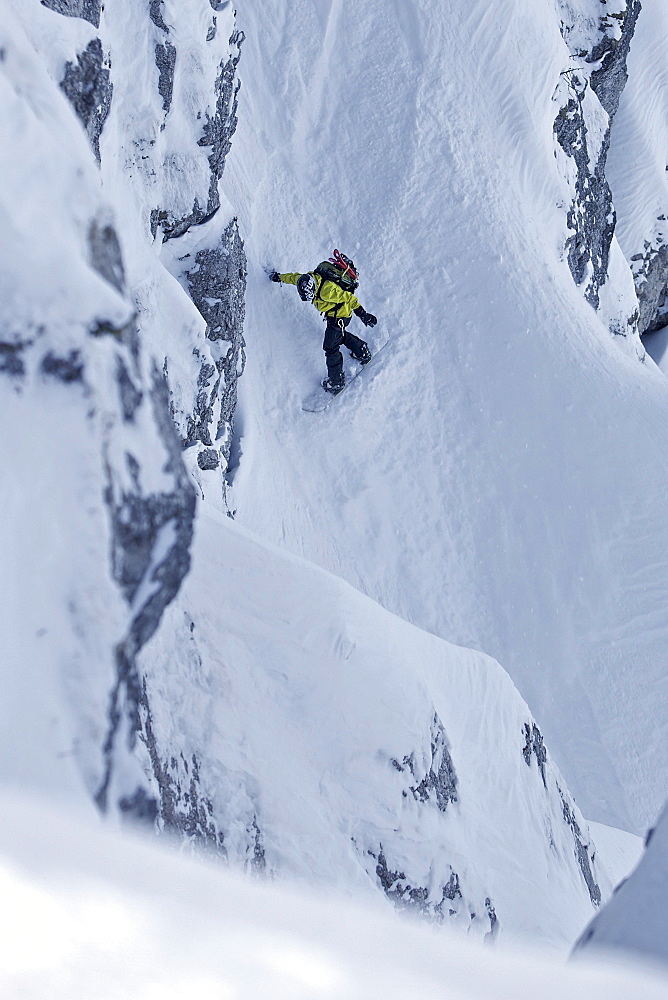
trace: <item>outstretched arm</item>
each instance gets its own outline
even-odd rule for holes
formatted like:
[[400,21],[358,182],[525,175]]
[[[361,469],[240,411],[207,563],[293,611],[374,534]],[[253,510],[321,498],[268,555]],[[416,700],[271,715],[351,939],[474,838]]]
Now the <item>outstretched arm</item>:
[[302,272],[286,273],[281,273],[274,271],[269,276],[271,281],[296,285],[299,278]]

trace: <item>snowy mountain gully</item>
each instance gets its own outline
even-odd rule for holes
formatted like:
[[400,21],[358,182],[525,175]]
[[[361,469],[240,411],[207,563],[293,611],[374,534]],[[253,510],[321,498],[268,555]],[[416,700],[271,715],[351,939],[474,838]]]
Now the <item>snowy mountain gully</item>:
[[[410,941],[416,957],[437,944],[460,986],[445,993],[439,964],[421,960],[426,996],[511,996],[518,967],[545,997],[567,982],[572,997],[660,995],[665,988],[665,815],[624,887],[667,797],[668,657],[668,390],[663,363],[668,319],[668,13],[661,0],[505,0],[435,5],[425,0],[238,0],[40,0],[0,0],[0,203],[4,227],[0,319],[2,746],[7,893],[32,912],[53,944],[40,966],[0,959],[0,983],[27,996],[78,995],[85,969],[115,997],[127,995],[121,966],[127,945],[110,929],[99,963],[74,916],[68,945],[53,933],[65,876],[85,899],[89,882],[140,916],[154,965],[133,957],[143,997],[157,968],[174,968],[159,994],[175,997],[189,960],[167,933],[150,936],[158,884],[169,886],[165,912],[202,928],[202,942],[237,911],[240,942],[265,933],[276,996],[365,996],[352,939],[338,952],[323,929],[359,919],[373,939]],[[267,273],[312,270],[337,247],[355,259],[364,308],[378,316],[378,327],[349,326],[377,354],[363,377],[326,410],[304,408],[325,373],[320,314]],[[208,943],[199,964],[212,995],[262,996],[263,958],[210,960]],[[628,964],[611,987],[608,951],[660,963],[642,970]],[[398,946],[392,997],[414,968]],[[172,880],[190,882],[199,901],[192,916]],[[271,937],[283,901],[290,946]],[[200,865],[229,911],[206,895]],[[454,957],[465,935],[473,949],[460,967]],[[127,874],[136,863],[146,874],[135,887]],[[559,966],[578,942],[571,970]]]

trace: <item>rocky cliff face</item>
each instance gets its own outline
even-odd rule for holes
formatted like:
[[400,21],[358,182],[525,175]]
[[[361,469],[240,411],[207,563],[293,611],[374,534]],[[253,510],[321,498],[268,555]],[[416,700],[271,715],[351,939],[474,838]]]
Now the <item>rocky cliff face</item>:
[[[640,0],[622,0],[614,6],[604,0],[560,0],[561,32],[570,52],[570,65],[563,70],[554,98],[560,109],[554,121],[554,134],[558,146],[572,163],[574,169],[565,168],[565,174],[571,177],[572,202],[568,211],[567,224],[571,233],[566,242],[567,259],[574,281],[582,287],[584,296],[596,310],[600,308],[602,289],[610,279],[610,257],[616,223],[616,215],[606,172],[612,125],[627,78],[626,62],[641,7]],[[638,313],[618,308],[613,315],[606,317],[613,333],[623,335],[636,328]]]
[[[12,156],[5,148],[3,202],[16,234],[11,275],[7,269],[0,342],[0,368],[8,392],[39,405],[40,386],[57,385],[71,417],[72,453],[78,454],[80,438],[95,441],[78,474],[97,484],[90,499],[92,524],[100,531],[100,513],[105,515],[107,577],[117,585],[124,608],[109,627],[92,622],[77,626],[104,648],[107,693],[90,712],[97,764],[88,770],[88,784],[99,806],[146,817],[152,810],[133,760],[137,737],[149,744],[151,710],[136,656],[154,633],[189,569],[196,493],[184,459],[184,447],[215,480],[210,487],[224,491],[236,402],[236,382],[243,369],[245,253],[230,206],[222,208],[219,187],[236,122],[237,69],[241,40],[231,8],[217,13],[208,3],[195,11],[157,0],[149,5],[120,4],[103,11],[100,3],[45,2],[34,16],[19,8],[1,50],[7,98],[4,113],[6,129],[21,135]],[[197,247],[191,259],[184,247],[173,254],[186,260],[182,284],[170,273],[171,257],[160,258],[163,240],[177,246],[195,225]],[[82,561],[87,531],[72,539],[72,561]],[[80,486],[77,476],[69,485],[74,499]],[[63,509],[49,514],[55,520],[69,517]],[[35,283],[32,302],[25,292]]]
[[620,103],[611,145],[608,171],[618,216],[618,238],[633,275],[639,306],[639,328],[641,333],[651,332],[668,325],[668,173],[666,153],[668,109],[666,95],[665,34],[668,29],[668,9],[657,0],[644,0],[628,59],[630,75]]
[[[228,217],[212,222],[222,206],[219,186],[237,122],[237,67],[244,35],[235,28],[232,9],[215,13],[203,4],[196,25],[184,10],[166,0],[155,0],[143,13],[118,6],[101,17],[100,4],[55,2],[44,5],[61,14],[88,21],[100,31],[64,65],[59,83],[85,130],[105,180],[115,183],[121,158],[136,197],[146,237],[158,242],[183,238],[192,227],[206,227],[197,237],[198,247],[183,285],[206,322],[192,351],[199,370],[176,386],[175,369],[183,368],[183,351],[176,360],[165,356],[161,365],[170,396],[170,408],[184,446],[196,446],[200,470],[217,470],[223,491],[231,444],[237,381],[243,370],[243,331],[246,266],[244,250],[236,222]],[[139,302],[136,289],[129,289],[137,304],[139,337],[145,339],[142,316],[151,323],[155,304]],[[140,96],[145,108],[137,115],[133,73],[151,76]],[[137,51],[129,51],[121,30],[128,19],[140,41]],[[114,136],[107,140],[105,162],[101,164],[100,139],[111,111]],[[180,261],[188,259],[187,252],[173,254]]]

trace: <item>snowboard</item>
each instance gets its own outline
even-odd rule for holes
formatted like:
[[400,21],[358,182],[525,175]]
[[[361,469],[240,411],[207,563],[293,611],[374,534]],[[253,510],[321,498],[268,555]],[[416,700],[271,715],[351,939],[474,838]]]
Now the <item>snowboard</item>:
[[335,394],[326,391],[322,386],[303,401],[302,408],[307,411],[314,412],[318,412],[326,410],[334,401],[344,395],[350,387],[358,378],[364,372],[377,366],[377,360],[380,353],[387,344],[384,344],[373,353],[370,361],[365,365],[361,365],[353,361],[355,365],[355,370],[347,372],[346,384],[341,391]]

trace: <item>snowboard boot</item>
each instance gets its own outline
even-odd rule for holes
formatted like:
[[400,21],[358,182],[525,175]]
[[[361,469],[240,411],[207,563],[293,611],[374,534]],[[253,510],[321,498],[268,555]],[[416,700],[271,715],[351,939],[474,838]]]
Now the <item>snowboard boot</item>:
[[367,344],[363,342],[363,346],[359,349],[359,353],[357,355],[351,354],[354,360],[355,360],[362,365],[365,365],[371,360],[372,356]]
[[322,387],[328,392],[334,395],[340,392],[345,386],[345,374],[342,374],[338,380],[334,381],[329,377],[322,381]]

